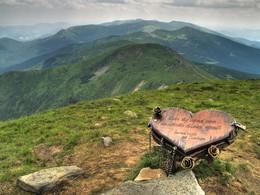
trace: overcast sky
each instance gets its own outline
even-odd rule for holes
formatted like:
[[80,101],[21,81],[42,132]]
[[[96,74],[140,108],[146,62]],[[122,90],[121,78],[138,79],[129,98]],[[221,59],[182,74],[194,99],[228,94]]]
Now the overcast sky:
[[101,23],[114,20],[137,19],[137,18],[144,19],[164,21],[168,22],[172,20],[189,22],[203,26],[225,26],[230,27],[253,28],[260,29],[260,0],[0,0],[0,25],[23,25],[39,23],[67,22],[73,24],[86,24]]

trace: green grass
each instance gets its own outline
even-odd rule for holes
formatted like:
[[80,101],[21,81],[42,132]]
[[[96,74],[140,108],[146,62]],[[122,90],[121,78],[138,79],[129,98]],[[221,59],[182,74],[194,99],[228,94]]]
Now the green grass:
[[[17,177],[44,168],[63,164],[77,149],[84,146],[89,149],[85,157],[87,164],[87,159],[94,155],[92,148],[99,145],[102,136],[109,136],[113,135],[114,144],[128,141],[135,142],[134,138],[129,138],[128,134],[135,130],[137,134],[148,138],[146,126],[152,114],[152,110],[156,105],[162,108],[171,107],[180,107],[195,112],[205,109],[211,109],[222,110],[230,114],[239,122],[247,126],[246,132],[240,132],[238,136],[239,142],[245,147],[240,150],[245,150],[253,155],[259,157],[259,135],[260,100],[259,96],[260,88],[260,80],[248,80],[246,81],[232,81],[202,82],[184,83],[171,86],[165,90],[142,91],[105,99],[87,102],[82,102],[58,109],[54,109],[30,116],[11,121],[4,122],[0,122],[0,181],[4,186],[11,182],[14,182]],[[220,177],[220,173],[227,172],[233,173],[234,170],[249,171],[252,169],[244,164],[234,166],[231,162],[216,160],[213,167],[203,164],[195,170],[196,174],[202,179],[213,175],[219,177],[221,182],[226,183],[225,178]],[[138,118],[132,118],[123,114],[127,109],[137,113]],[[139,167],[150,166],[147,155]],[[59,148],[58,152],[54,154],[51,148]],[[252,144],[248,145],[245,141],[249,139]],[[200,170],[208,169],[207,174]]]
[[217,176],[220,183],[221,184],[227,186],[229,180],[237,171],[237,166],[232,163],[233,162],[227,161],[222,161],[218,159],[217,159],[213,161],[213,164],[209,164],[205,161],[203,161],[196,167],[193,170],[195,174],[198,179],[205,179],[209,177]]
[[159,27],[151,25],[147,26],[146,25],[143,29],[143,33],[144,32],[150,33],[158,29],[161,29]]

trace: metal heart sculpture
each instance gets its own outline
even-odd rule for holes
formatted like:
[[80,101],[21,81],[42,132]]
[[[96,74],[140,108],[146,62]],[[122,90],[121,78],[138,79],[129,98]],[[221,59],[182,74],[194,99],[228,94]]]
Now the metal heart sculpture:
[[226,144],[228,139],[234,134],[235,130],[235,126],[231,125],[236,123],[234,118],[222,111],[210,110],[204,110],[193,114],[189,111],[179,108],[167,108],[154,115],[151,120],[149,124],[150,125],[153,137],[158,144],[162,138],[168,144],[168,148],[175,146],[178,148],[179,152],[185,156],[190,155],[199,151],[207,148],[211,145],[216,145],[218,146]]

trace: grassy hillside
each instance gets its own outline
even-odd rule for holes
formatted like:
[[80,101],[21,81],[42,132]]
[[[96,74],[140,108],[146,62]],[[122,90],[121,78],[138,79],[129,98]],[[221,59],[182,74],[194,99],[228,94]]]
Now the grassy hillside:
[[[245,72],[252,73],[260,74],[259,62],[260,58],[260,50],[238,43],[224,37],[203,32],[187,27],[181,29],[172,33],[166,32],[165,36],[173,36],[178,39],[172,43],[171,47],[177,51],[182,53],[188,59],[192,61],[200,62],[209,64],[213,64],[218,66]],[[157,30],[156,34],[160,35],[163,31]],[[178,43],[179,47],[175,45]]]
[[133,44],[132,42],[125,40],[119,40],[111,43],[112,42],[106,43],[107,42],[101,43],[96,43],[96,41],[89,43],[78,43],[70,44],[67,46],[61,48],[50,53],[31,58],[30,59],[18,64],[6,67],[7,68],[0,69],[0,73],[3,72],[15,71],[28,70],[37,69],[37,70],[49,68],[57,66],[63,66],[61,65],[71,64],[97,56],[99,56],[115,49],[126,45]]
[[171,48],[176,51],[187,59],[194,62],[218,66],[226,68],[249,73],[254,74],[260,74],[259,62],[260,60],[260,50],[231,40],[225,37],[215,34],[209,33],[202,31],[189,27],[185,27],[174,31],[171,31],[162,29],[158,29],[154,31],[150,32],[137,32],[129,35],[114,37],[104,40],[109,41],[116,40],[120,39],[127,40],[137,43],[157,43]]
[[239,80],[256,79],[260,79],[260,75],[258,74],[251,74],[243,72],[225,68],[214,65],[206,64],[200,64],[194,63],[199,67],[204,70],[217,77],[222,80]]
[[190,63],[175,52],[168,48],[157,44],[142,44],[138,45],[130,45],[119,48],[108,53],[73,64],[65,65],[47,69],[22,72],[12,72],[0,75],[0,86],[1,90],[0,101],[0,120],[4,120],[32,114],[50,108],[65,106],[80,101],[108,97],[115,95],[128,93],[137,90],[156,89],[160,87],[180,82],[200,81],[207,80],[217,80],[217,77],[199,68],[195,65]]
[[[77,194],[99,194],[115,186],[122,184],[130,175],[132,170],[136,167],[141,156],[148,151],[148,134],[149,130],[146,126],[152,114],[152,108],[156,106],[167,107],[180,107],[195,112],[205,109],[223,110],[231,115],[239,122],[247,126],[246,132],[240,132],[235,142],[220,154],[219,159],[211,167],[204,163],[194,170],[197,175],[199,181],[206,193],[227,194],[257,194],[259,190],[259,177],[260,171],[259,166],[260,152],[259,148],[260,128],[259,122],[260,112],[260,80],[249,80],[247,81],[229,81],[207,82],[183,83],[161,90],[135,92],[128,95],[88,102],[83,102],[59,109],[50,110],[28,117],[24,117],[17,120],[0,123],[0,194],[29,194],[22,191],[15,186],[15,179],[24,174],[45,168],[63,165],[76,165],[84,169],[85,177],[69,182],[64,186],[59,186],[53,193],[71,194],[77,192]],[[101,136],[111,136],[114,144],[105,149],[102,143]],[[127,109],[137,113],[138,118],[132,118],[123,114]]]

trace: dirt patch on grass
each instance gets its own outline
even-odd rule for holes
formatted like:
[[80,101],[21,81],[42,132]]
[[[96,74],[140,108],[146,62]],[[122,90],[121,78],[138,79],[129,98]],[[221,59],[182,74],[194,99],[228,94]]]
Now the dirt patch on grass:
[[[124,183],[126,178],[128,178],[131,170],[135,167],[143,154],[149,150],[148,129],[133,129],[127,136],[127,138],[116,135],[113,144],[108,147],[104,147],[101,137],[99,143],[95,142],[91,143],[81,143],[74,148],[74,152],[65,156],[63,163],[65,165],[75,165],[81,168],[85,171],[84,177],[66,181],[60,184],[48,194],[66,194],[64,195],[75,194],[81,195],[90,194],[100,194]],[[220,195],[225,194],[229,195],[242,194],[257,194],[260,190],[259,184],[260,178],[260,172],[259,161],[252,149],[249,138],[245,137],[246,138],[239,138],[231,145],[222,151],[219,158],[223,160],[230,160],[238,169],[240,168],[245,170],[237,170],[235,174],[229,176],[227,181],[220,181],[220,177],[211,177],[204,180],[199,180],[200,185],[207,195]],[[51,166],[56,165],[57,156],[61,151],[63,147],[55,146],[47,146],[46,145],[38,148],[35,152],[40,160]],[[29,194],[18,189],[13,189],[14,182],[9,184],[12,193],[17,192],[17,194]],[[241,149],[244,142],[248,144]],[[156,144],[152,140],[153,145]],[[6,185],[4,189],[8,189]]]
[[61,152],[61,146],[56,146],[42,145],[36,149],[34,153],[37,159],[39,159],[39,163],[40,161],[42,165],[47,166],[54,165],[56,161],[56,159],[55,155]]
[[[124,183],[126,178],[130,175],[130,170],[137,165],[142,155],[149,150],[149,142],[148,137],[143,134],[138,134],[136,129],[128,137],[128,141],[121,141],[115,142],[109,147],[104,147],[100,139],[100,143],[92,145],[80,145],[75,152],[67,157],[64,163],[67,165],[76,165],[84,169],[86,175],[82,178],[75,179],[72,181],[68,181],[67,185],[57,189],[58,188],[48,194],[100,194]],[[242,165],[241,167],[247,167],[249,170],[237,170],[233,176],[229,173],[222,173],[228,175],[228,181],[221,181],[219,177],[211,177],[204,180],[199,180],[200,185],[206,194],[215,195],[226,194],[228,195],[257,193],[260,189],[259,188],[260,175],[258,161],[255,157],[253,152],[250,150],[251,146],[246,147],[243,150],[239,149],[241,145],[239,138],[235,143],[228,147],[220,154],[220,159],[225,160],[230,159],[237,169]]]
[[141,88],[145,83],[145,81],[143,80],[135,87],[134,91],[137,91],[141,89]]
[[129,141],[115,142],[109,147],[104,147],[101,138],[100,143],[92,145],[90,144],[82,145],[77,148],[74,153],[68,156],[63,164],[70,165],[76,165],[82,168],[85,172],[85,176],[81,178],[74,179],[73,181],[69,181],[68,185],[63,186],[59,190],[56,188],[48,194],[100,194],[114,187],[122,184],[129,175],[132,168],[136,166],[141,156],[149,149],[149,145],[148,136],[146,136],[135,134],[128,135]]
[[109,67],[110,66],[105,66],[99,69],[94,73],[96,75],[89,80],[91,80],[95,79],[99,77],[108,71]]
[[246,194],[247,192],[246,188],[244,188],[239,180],[235,180],[226,185],[228,186],[222,185],[220,184],[218,178],[216,177],[212,177],[202,182],[199,182],[202,188],[205,192],[205,194],[210,195],[233,195],[242,194]]

